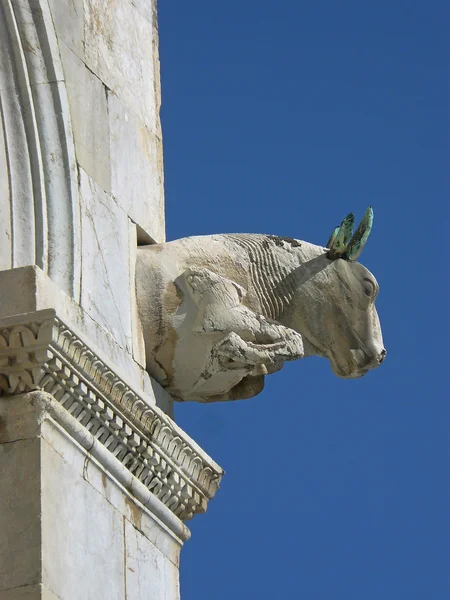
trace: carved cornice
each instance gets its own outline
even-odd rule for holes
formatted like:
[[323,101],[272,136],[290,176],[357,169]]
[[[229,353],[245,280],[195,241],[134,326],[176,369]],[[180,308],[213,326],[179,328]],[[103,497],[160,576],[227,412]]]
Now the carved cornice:
[[115,373],[115,369],[104,361],[65,324],[58,318],[54,310],[45,310],[0,320],[0,386],[5,394],[12,395],[39,389],[50,394],[168,508],[183,521],[205,511],[209,499],[213,497],[219,486],[223,471],[197,447],[173,421],[155,406],[150,406],[142,393],[136,391]]

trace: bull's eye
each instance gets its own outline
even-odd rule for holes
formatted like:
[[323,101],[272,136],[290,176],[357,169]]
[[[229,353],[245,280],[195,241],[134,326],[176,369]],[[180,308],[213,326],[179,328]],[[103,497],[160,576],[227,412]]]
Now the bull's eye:
[[371,298],[375,298],[377,292],[376,287],[373,281],[365,277],[363,287],[365,295]]

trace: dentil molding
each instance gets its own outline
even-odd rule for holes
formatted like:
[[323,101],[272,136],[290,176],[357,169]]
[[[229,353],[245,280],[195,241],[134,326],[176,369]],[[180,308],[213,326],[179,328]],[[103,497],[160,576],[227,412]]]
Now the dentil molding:
[[0,387],[4,395],[14,395],[35,390],[47,392],[65,409],[136,478],[182,521],[191,519],[195,514],[205,512],[208,501],[217,492],[223,472],[172,420],[157,407],[149,405],[143,394],[136,391],[108,364],[62,321],[53,309],[48,309],[0,319]]

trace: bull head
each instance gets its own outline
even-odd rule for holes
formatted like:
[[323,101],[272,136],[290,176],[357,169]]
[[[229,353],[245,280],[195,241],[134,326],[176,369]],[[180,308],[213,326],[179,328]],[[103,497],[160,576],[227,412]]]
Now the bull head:
[[[345,260],[332,263],[339,276],[338,281],[354,281],[352,298],[348,297],[343,310],[337,310],[328,317],[329,331],[337,331],[336,336],[332,336],[323,343],[323,352],[330,360],[334,372],[340,377],[358,377],[382,363],[387,353],[383,346],[381,331],[377,314],[374,304],[378,286],[373,276],[366,268],[356,262],[369,236],[373,222],[373,209],[369,206],[355,232],[353,234],[354,217],[352,213],[348,214],[339,226],[335,228],[327,244],[327,257],[333,261],[340,258]],[[337,352],[339,339],[349,340],[353,338],[353,342],[349,346],[344,343]],[[343,305],[338,298],[335,303],[330,304],[332,309]]]
[[360,254],[369,236],[373,222],[373,208],[369,206],[364,215],[355,232],[353,234],[354,218],[353,213],[349,213],[342,222],[341,225],[336,227],[332,233],[328,241],[326,246],[329,250],[328,257],[333,260],[338,258],[342,258],[349,261],[356,261]]

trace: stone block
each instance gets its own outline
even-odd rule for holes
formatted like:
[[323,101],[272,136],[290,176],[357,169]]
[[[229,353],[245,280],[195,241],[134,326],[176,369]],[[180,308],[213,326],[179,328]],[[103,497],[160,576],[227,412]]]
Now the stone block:
[[83,168],[98,184],[103,189],[109,192],[111,188],[111,176],[108,111],[105,88],[102,82],[90,71],[86,67],[76,54],[62,42],[60,48],[70,109],[77,161]]
[[[87,458],[85,452],[76,441],[72,438],[62,429],[55,425],[54,421],[46,419],[41,423],[40,430],[40,434],[50,447],[56,451],[65,464],[70,465],[71,473],[78,473],[85,477]],[[42,468],[47,468],[48,463],[45,463]],[[34,418],[36,422],[36,410],[35,410]],[[26,401],[24,405],[30,405]]]
[[123,600],[125,595],[123,578],[124,566],[124,529],[122,516],[87,482],[82,477],[82,473],[63,459],[60,453],[61,446],[72,443],[61,435],[56,448],[49,445],[46,440],[42,442],[42,533],[43,545],[42,552],[43,582],[57,596],[65,600],[79,600],[83,598],[108,598],[108,600]]
[[[144,536],[125,520],[125,566],[126,596],[127,600],[140,600],[144,598],[151,600],[177,600],[179,596],[178,568],[171,562]],[[148,568],[142,568],[145,564]]]
[[68,1],[56,0],[49,0],[50,8],[58,39],[65,44],[81,58],[83,58],[84,54],[84,0],[72,0]]
[[87,66],[147,125],[159,136],[159,66],[153,25],[138,12],[130,0],[85,0],[85,56]]
[[[40,531],[41,521],[40,480],[41,464],[39,439],[35,438],[0,444],[1,485],[0,502],[0,533],[2,540],[0,547],[0,590],[4,591],[16,587],[37,584],[40,580],[41,554],[41,542]],[[2,412],[1,418],[3,423],[8,414]]]
[[163,242],[165,238],[163,170],[162,141],[128,109],[116,95],[108,92],[108,104],[110,124],[111,151],[112,192],[117,202],[130,217],[136,223],[154,240],[158,242]]
[[[167,596],[134,596],[134,590],[151,582],[151,589],[173,589],[177,578],[177,566],[131,525],[141,523],[141,512],[153,526],[147,522],[145,528],[159,544],[171,550],[176,562],[181,545],[174,535],[125,491],[79,444],[54,418],[51,407],[51,396],[35,393],[0,399],[1,429],[7,425],[0,447],[3,486],[0,496],[0,533],[2,540],[0,547],[0,600],[16,600],[100,598],[116,599],[149,597],[162,598]],[[129,595],[126,590],[126,556],[132,569],[139,569],[143,573],[132,573]],[[129,548],[126,552],[125,531],[131,529],[135,536],[128,534]],[[102,480],[92,486],[94,472]],[[34,438],[13,441],[20,434]],[[124,512],[119,511],[115,505],[120,505]],[[170,600],[179,596],[169,595]],[[115,502],[110,501],[113,494]]]
[[29,402],[18,402],[16,398],[8,396],[0,396],[0,444],[10,444],[17,441],[24,441],[30,439],[35,438],[39,431],[37,424],[38,420],[39,409],[36,405],[34,398],[32,396]]
[[169,534],[163,527],[148,511],[142,513],[138,530],[142,532],[147,539],[177,568],[179,568],[180,558],[180,552],[183,545],[174,536]]
[[102,190],[84,171],[80,168],[80,186],[82,221],[82,248],[83,254],[82,273],[81,306],[100,326],[110,333],[121,347],[131,354],[131,323],[129,259],[128,218],[111,197]]
[[163,555],[175,565],[178,566],[182,542],[138,501],[115,480],[107,472],[96,460],[86,460],[84,467],[83,476],[106,500],[110,504],[136,529],[142,533]]

